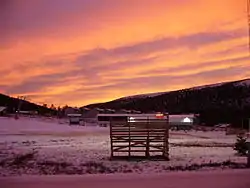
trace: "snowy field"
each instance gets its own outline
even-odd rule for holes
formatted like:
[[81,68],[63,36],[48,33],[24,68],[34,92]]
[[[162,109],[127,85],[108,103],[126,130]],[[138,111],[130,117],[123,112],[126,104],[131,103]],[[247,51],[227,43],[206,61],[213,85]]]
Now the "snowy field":
[[233,147],[236,137],[235,135],[227,135],[221,131],[205,132],[197,131],[190,131],[186,132],[182,131],[174,131],[170,132],[170,161],[109,161],[110,153],[109,128],[98,127],[94,124],[86,124],[86,126],[70,126],[64,121],[58,121],[57,119],[35,118],[22,118],[18,120],[11,118],[0,118],[0,176],[20,175],[29,174],[35,175],[44,174],[86,174],[109,173],[161,173],[166,171],[179,170],[200,170],[224,168],[244,168],[246,161],[245,157],[236,156]]

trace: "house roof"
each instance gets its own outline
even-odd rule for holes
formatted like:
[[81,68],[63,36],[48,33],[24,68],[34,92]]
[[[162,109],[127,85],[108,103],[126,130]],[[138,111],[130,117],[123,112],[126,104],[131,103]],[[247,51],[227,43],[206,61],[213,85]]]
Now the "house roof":
[[3,112],[6,108],[7,110],[7,107],[1,106],[0,107],[0,112]]
[[68,114],[68,117],[81,117],[83,115],[81,114]]

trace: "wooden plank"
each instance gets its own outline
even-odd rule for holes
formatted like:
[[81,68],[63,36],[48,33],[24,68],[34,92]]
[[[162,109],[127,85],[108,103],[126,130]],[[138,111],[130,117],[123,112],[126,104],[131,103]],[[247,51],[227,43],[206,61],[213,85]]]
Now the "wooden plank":
[[169,145],[168,141],[169,137],[169,128],[165,130],[164,144],[163,142],[164,145],[163,156],[167,158],[169,158],[169,152],[168,154],[169,149]]
[[[149,157],[152,152],[160,153],[168,155],[166,144],[168,144],[168,132],[166,131],[169,127],[168,124],[168,120],[154,120],[144,119],[143,121],[137,122],[117,121],[113,121],[110,125],[110,133],[112,153],[128,153],[128,157],[131,157],[133,153],[144,153],[145,156]],[[114,154],[111,155],[114,156]]]
[[129,149],[129,156],[131,156],[131,134],[130,136],[131,132],[131,127],[129,122],[127,122],[127,126],[129,127],[129,147],[128,145]]
[[[128,148],[129,148],[129,144],[125,144],[127,145],[123,145],[113,146],[115,150],[116,149],[122,149],[127,147]],[[146,145],[144,144],[139,144],[138,145],[134,145],[130,148],[132,149],[133,148],[141,147],[146,148]],[[154,147],[156,146],[151,146]],[[162,145],[162,147],[163,147],[163,146]]]
[[[113,134],[112,138],[117,140],[118,139],[125,139],[123,138],[130,139],[128,138],[133,139],[143,139],[147,137],[147,135],[131,135],[129,138],[129,135],[118,135],[114,136]],[[162,139],[166,137],[163,135],[150,135],[149,138],[152,139]]]
[[115,156],[113,154],[113,138],[111,132],[112,134],[112,120],[110,123],[110,141],[111,153],[111,157]]
[[[130,136],[132,137],[126,136],[113,136],[112,138],[113,140],[117,140],[121,139],[122,140],[127,139],[127,140],[129,139],[134,140],[138,140],[145,139],[143,140],[147,139],[147,136],[143,135],[139,135],[141,136]],[[160,139],[158,140],[165,139],[164,136],[149,136],[150,141],[151,140],[155,140]]]
[[118,151],[122,149],[126,148],[130,145],[125,145],[123,146],[115,146],[114,149],[113,147],[114,151]]
[[[119,132],[115,133],[111,133],[111,135],[117,136],[115,135],[119,136],[122,135],[120,136],[126,135],[128,135],[135,136],[133,135],[137,136],[138,135],[139,136],[144,135],[148,135],[148,133],[146,132],[130,132],[130,135],[129,132]],[[164,136],[167,134],[163,133],[150,133],[150,132],[149,130],[149,135],[154,136],[154,135],[156,136],[160,135],[159,136],[161,135]]]
[[[121,142],[121,143],[125,142],[129,142],[129,139],[120,139],[118,140],[113,140],[113,143],[116,143]],[[162,143],[163,146],[164,144],[164,139],[150,139],[150,142],[158,142]],[[135,139],[130,141],[132,142],[130,143],[134,142],[138,143],[139,142],[144,142],[142,141],[146,142],[146,139]]]
[[122,140],[126,140],[127,142],[130,138],[127,136],[128,137],[125,136],[121,137],[121,136],[117,137],[113,137],[113,141]]
[[[129,135],[131,136],[127,135],[112,135],[112,138],[115,139],[122,139],[126,138],[129,139],[127,138],[135,139],[139,138],[142,139],[147,137],[147,135]],[[151,139],[164,138],[166,137],[163,135],[149,135],[150,140]]]
[[[117,137],[119,138],[115,137],[114,136],[113,141],[122,140],[130,141],[128,140],[130,139],[131,141],[144,140],[146,139],[146,136],[145,138],[143,137],[129,137],[131,138],[127,137]],[[154,140],[158,140],[165,141],[165,138],[163,137],[148,137],[150,138],[148,139],[153,141]]]
[[143,128],[143,126],[149,127],[153,126],[154,128],[154,126],[165,127],[168,125],[166,122],[148,122],[148,126],[147,126],[147,122],[133,122],[129,125],[132,127],[142,126]]
[[[130,130],[133,131],[148,131],[146,130],[154,131],[164,131],[167,129],[165,128],[160,128],[154,127],[150,128],[140,127],[131,127]],[[128,131],[129,129],[129,127],[121,127],[117,128],[112,128],[112,131]]]
[[[129,135],[113,135],[112,138],[117,140],[118,139],[123,139],[125,138],[130,139],[128,138],[133,139],[139,139],[137,138],[142,139],[147,137],[147,135],[131,135],[129,138]],[[165,138],[165,136],[163,135],[150,135],[149,138],[152,139]]]
[[[164,133],[166,129],[130,129],[130,131],[135,133],[140,132],[148,132],[149,131],[153,133]],[[114,130],[116,131],[112,131],[115,132],[122,132],[127,130]]]
[[[145,150],[131,150],[131,154],[133,152],[146,152],[146,148]],[[122,152],[127,152],[128,154],[129,150],[119,150],[121,151],[116,151],[117,153]],[[156,152],[163,152],[159,150],[151,150],[150,153],[153,152],[151,153]]]
[[[125,146],[123,147],[127,146],[129,149],[129,143],[117,143],[113,145],[113,148],[118,148],[116,147]],[[146,145],[145,141],[144,143],[131,143],[130,147],[131,145],[131,149],[132,149],[137,146],[144,146],[145,148]],[[163,145],[162,147],[164,147]]]
[[112,132],[124,132],[129,131],[129,128],[123,129],[119,129],[121,128],[117,129],[112,129]]
[[[128,142],[128,140],[113,140],[113,143],[123,143]],[[141,142],[146,140],[144,139],[140,139],[142,140],[131,140],[131,142]]]
[[151,145],[150,147],[161,150],[165,149],[164,148],[164,146],[155,146]]
[[[129,135],[129,132],[115,132],[117,133],[112,133],[112,135]],[[147,132],[130,132],[131,135],[140,135],[147,134]],[[162,133],[154,133],[156,134],[160,134],[165,135]],[[152,134],[154,134],[153,132]]]
[[[146,143],[145,142],[141,143],[143,142],[138,143],[140,142],[135,142],[137,143],[133,143],[130,145],[132,149],[132,147],[140,146],[144,146],[145,148]],[[149,147],[159,147],[164,148],[164,145],[154,145],[150,144]],[[127,143],[123,143],[128,145],[113,145],[113,148],[122,146],[126,146],[129,147],[129,144]]]

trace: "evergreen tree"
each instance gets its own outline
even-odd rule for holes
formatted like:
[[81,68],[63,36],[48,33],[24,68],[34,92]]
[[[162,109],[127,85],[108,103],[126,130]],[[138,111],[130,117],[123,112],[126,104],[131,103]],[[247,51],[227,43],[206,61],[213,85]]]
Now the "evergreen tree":
[[248,151],[246,140],[246,136],[245,138],[244,134],[239,134],[237,137],[236,144],[235,142],[234,150],[236,150],[239,155],[244,156],[247,154],[247,149]]

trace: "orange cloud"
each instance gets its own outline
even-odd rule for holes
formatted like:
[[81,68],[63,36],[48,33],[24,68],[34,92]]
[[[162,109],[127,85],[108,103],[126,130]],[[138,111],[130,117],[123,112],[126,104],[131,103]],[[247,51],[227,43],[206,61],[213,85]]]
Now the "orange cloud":
[[13,0],[1,7],[0,14],[0,27],[5,29],[0,30],[0,40],[2,41],[0,49],[1,72],[3,76],[0,82],[0,91],[14,96],[22,94],[31,96],[33,101],[43,101],[47,103],[81,105],[109,100],[128,95],[177,89],[216,82],[245,78],[250,76],[250,69],[248,55],[248,35],[246,15],[246,4],[244,0],[224,0],[220,1],[214,0],[209,1],[201,0],[177,0],[173,1],[161,0],[147,0],[143,1],[135,0],[109,0],[105,1],[99,0],[90,1],[86,0],[59,1],[37,0]]

